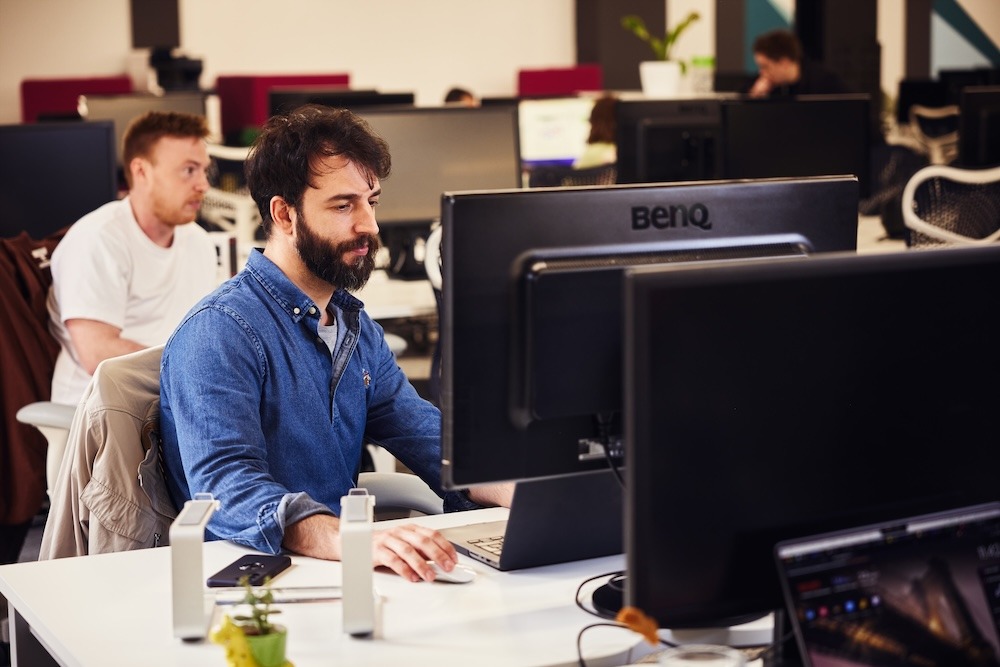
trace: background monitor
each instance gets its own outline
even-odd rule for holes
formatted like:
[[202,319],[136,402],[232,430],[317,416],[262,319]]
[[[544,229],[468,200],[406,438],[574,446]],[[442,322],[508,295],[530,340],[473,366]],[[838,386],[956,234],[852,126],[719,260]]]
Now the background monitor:
[[590,132],[590,116],[595,100],[591,97],[574,96],[547,98],[525,98],[518,102],[519,141],[522,163],[526,169],[550,166],[570,166],[584,152]]
[[631,343],[626,352],[626,600],[657,619],[662,627],[719,626],[745,615],[759,615],[783,606],[772,551],[779,540],[1000,499],[997,406],[1000,402],[1000,357],[992,352],[1000,335],[1000,312],[990,307],[1000,275],[1000,247],[876,255],[812,257],[804,261],[694,269],[635,271],[627,277],[626,334]]
[[380,226],[413,223],[429,223],[441,218],[441,193],[453,190],[520,187],[521,183],[517,111],[510,107],[455,107],[368,109],[359,110],[358,114],[370,124],[373,130],[388,142],[392,158],[392,172],[385,182],[377,216]]
[[958,162],[965,167],[984,168],[1000,165],[1000,86],[965,87],[961,92],[958,135],[959,149]]
[[343,87],[320,87],[278,86],[270,89],[268,95],[269,111],[270,115],[283,114],[305,104],[314,104],[355,110],[372,106],[393,105],[414,106],[415,94],[411,92],[383,93],[376,90],[354,89]]
[[0,126],[0,180],[0,237],[12,237],[25,230],[34,239],[41,239],[73,223],[82,216],[117,197],[116,160],[114,145],[114,128],[111,122],[92,122],[72,121]]
[[722,175],[726,178],[755,178],[850,174],[858,176],[861,198],[867,197],[870,190],[870,151],[871,120],[869,97],[865,95],[820,95],[769,99],[745,99],[724,101],[722,105]]
[[621,99],[616,107],[616,122],[618,173],[618,183],[642,183],[714,179],[722,176],[720,167],[721,133],[721,99],[648,100]]
[[959,104],[962,90],[966,87],[996,85],[1000,84],[1000,68],[976,67],[978,68],[952,69],[942,69],[938,71],[938,77],[946,91],[947,104]]
[[634,264],[721,260],[856,249],[857,231],[857,181],[851,177],[786,180],[567,188],[451,193],[443,198],[442,390],[444,483],[453,488],[483,483],[570,474],[604,465],[603,452],[620,449],[622,268]]
[[205,93],[197,92],[172,92],[161,95],[147,94],[97,95],[82,95],[80,99],[80,113],[85,119],[93,121],[102,120],[111,120],[114,125],[114,146],[120,167],[123,137],[126,129],[131,121],[140,115],[149,111],[188,113],[192,115],[207,116]]
[[452,190],[521,187],[521,174],[517,114],[517,107],[508,105],[484,107],[445,106],[441,107],[371,107],[355,111],[388,143],[392,158],[391,175],[385,180],[377,214],[381,240],[389,252],[389,270],[394,276],[405,278],[426,278],[422,249],[433,223],[441,218],[441,193]]

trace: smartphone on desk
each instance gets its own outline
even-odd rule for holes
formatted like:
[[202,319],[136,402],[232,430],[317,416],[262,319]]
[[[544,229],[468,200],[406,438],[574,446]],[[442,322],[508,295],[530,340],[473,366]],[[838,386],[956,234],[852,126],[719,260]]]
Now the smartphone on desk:
[[208,587],[236,587],[241,585],[240,579],[247,577],[250,584],[255,586],[262,585],[267,578],[273,578],[291,565],[291,557],[284,555],[264,555],[246,554],[208,578],[207,583]]

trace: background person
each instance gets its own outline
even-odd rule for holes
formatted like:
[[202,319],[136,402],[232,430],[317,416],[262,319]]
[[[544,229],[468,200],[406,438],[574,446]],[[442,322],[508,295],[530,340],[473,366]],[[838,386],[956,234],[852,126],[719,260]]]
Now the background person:
[[[349,292],[362,288],[373,270],[378,241],[375,212],[391,162],[387,145],[357,116],[347,110],[311,105],[268,119],[246,162],[247,183],[261,214],[266,247],[251,254],[244,270],[199,303],[167,342],[161,364],[161,434],[168,486],[177,506],[199,492],[212,493],[222,504],[207,527],[211,534],[270,554],[285,550],[337,561],[341,557],[339,523],[340,499],[355,485],[362,447],[367,440],[383,446],[444,497],[445,509],[468,509],[480,504],[509,504],[512,486],[478,487],[466,493],[441,493],[441,415],[435,406],[419,396],[397,364],[381,330]],[[428,558],[450,572],[458,559],[453,546],[435,530],[408,525],[374,532],[374,561],[413,581],[434,579]]]
[[104,205],[73,224],[52,254],[51,272],[53,283],[48,296],[51,331],[62,346],[53,372],[51,401],[76,405],[98,364],[105,359],[164,343],[186,312],[217,285],[216,249],[207,232],[193,222],[209,185],[206,173],[210,164],[205,142],[209,130],[203,117],[177,113],[150,112],[133,120],[123,137],[123,162],[130,193],[124,198]]
[[589,117],[590,129],[586,146],[583,153],[574,161],[573,167],[579,169],[617,163],[616,132],[616,118],[617,98],[606,94],[595,101]]
[[444,99],[445,104],[452,104],[471,107],[477,106],[478,104],[474,95],[469,90],[462,88],[454,87],[447,92]]
[[755,39],[752,49],[754,58],[760,74],[748,92],[751,97],[763,97],[783,95],[827,94],[837,94],[851,92],[839,76],[820,65],[804,57],[801,42],[795,34],[787,30],[778,29],[762,34]]

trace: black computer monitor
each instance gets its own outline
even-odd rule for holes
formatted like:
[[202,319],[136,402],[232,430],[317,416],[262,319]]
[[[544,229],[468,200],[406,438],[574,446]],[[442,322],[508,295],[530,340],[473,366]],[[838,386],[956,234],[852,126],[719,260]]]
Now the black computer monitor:
[[73,223],[82,216],[117,197],[116,160],[113,123],[105,121],[94,122],[73,121],[0,126],[0,187],[0,237],[12,237],[25,230],[32,238],[41,239]]
[[721,177],[721,99],[667,99],[655,100],[621,99],[616,108],[616,137],[619,184],[704,180]]
[[983,86],[996,84],[995,74],[997,69],[984,68],[964,68],[944,69],[938,70],[938,77],[946,91],[946,103],[950,105],[956,105],[960,103],[962,90],[967,87],[974,86]]
[[[514,190],[447,194],[442,201],[443,304],[440,322],[442,351],[443,481],[450,487],[569,474],[606,465],[603,453],[620,454],[622,268],[634,264],[722,260],[854,250],[857,236],[857,181],[851,177]],[[676,341],[680,345],[697,345],[697,341]]]
[[365,107],[390,105],[413,106],[415,99],[415,94],[411,92],[399,92],[389,93],[365,89],[354,89],[332,86],[327,87],[277,86],[271,88],[268,93],[269,111],[270,115],[285,114],[304,104],[312,104],[357,110]]
[[1000,165],[1000,86],[964,87],[960,98],[958,163],[965,167],[980,168],[991,167]]
[[817,95],[785,98],[728,100],[722,102],[722,176],[726,178],[752,178],[852,174],[858,177],[861,197],[868,197],[870,189],[870,156],[869,151],[871,131],[870,98],[866,95]]
[[717,626],[782,608],[781,595],[772,550],[779,540],[1000,498],[1000,426],[995,413],[1000,401],[1000,357],[993,349],[1000,338],[1000,311],[991,306],[1000,277],[1000,247],[868,255],[812,257],[804,261],[694,269],[634,271],[626,278],[626,459],[626,601],[656,618],[662,627]]

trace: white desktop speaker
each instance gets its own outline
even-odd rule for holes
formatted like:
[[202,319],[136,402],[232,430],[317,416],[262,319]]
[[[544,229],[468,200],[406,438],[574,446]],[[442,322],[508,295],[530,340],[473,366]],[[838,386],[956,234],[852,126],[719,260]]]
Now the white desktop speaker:
[[187,501],[171,525],[169,532],[171,554],[172,604],[174,636],[186,641],[202,640],[207,636],[212,617],[212,600],[205,595],[205,575],[203,569],[203,548],[205,527],[220,504],[209,494],[196,494],[194,499]]
[[340,528],[342,545],[342,571],[343,625],[344,632],[355,637],[372,637],[376,632],[376,604],[373,580],[372,528],[375,498],[362,488],[355,488],[341,498]]

